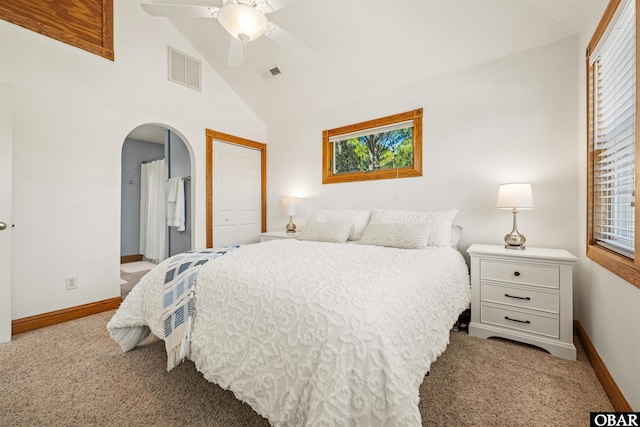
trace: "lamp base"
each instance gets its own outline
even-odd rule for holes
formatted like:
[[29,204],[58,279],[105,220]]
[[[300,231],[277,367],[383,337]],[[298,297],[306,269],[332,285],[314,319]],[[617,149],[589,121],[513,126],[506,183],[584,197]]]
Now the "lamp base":
[[296,225],[292,222],[292,218],[290,215],[290,220],[286,227],[286,232],[289,233],[296,233]]
[[505,248],[510,249],[525,250],[525,244],[526,240],[525,236],[520,233],[517,228],[517,208],[512,208],[513,216],[513,227],[511,232],[506,235],[504,239],[505,243]]
[[505,248],[510,249],[525,250],[525,244],[526,240],[525,236],[521,234],[516,230],[515,230],[505,236]]
[[505,248],[507,249],[524,250],[525,250],[525,246],[513,246],[506,244],[505,243]]

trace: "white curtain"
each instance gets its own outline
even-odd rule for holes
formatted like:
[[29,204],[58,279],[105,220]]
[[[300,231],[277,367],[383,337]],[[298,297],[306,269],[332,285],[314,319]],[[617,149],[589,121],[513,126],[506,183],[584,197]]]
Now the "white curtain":
[[140,252],[145,258],[157,263],[166,258],[166,198],[165,161],[164,159],[146,163],[142,163],[141,168],[140,221]]

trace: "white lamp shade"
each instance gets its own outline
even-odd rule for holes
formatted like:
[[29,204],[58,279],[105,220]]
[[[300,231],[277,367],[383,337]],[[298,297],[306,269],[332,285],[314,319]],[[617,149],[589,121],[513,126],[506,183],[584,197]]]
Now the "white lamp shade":
[[531,184],[526,183],[508,183],[500,185],[499,190],[497,204],[497,208],[502,209],[511,209],[515,208],[520,209],[533,209],[533,201]]
[[226,4],[218,11],[218,19],[221,25],[235,38],[245,41],[253,40],[261,36],[267,32],[268,26],[268,21],[264,13],[254,7],[244,4]]
[[286,216],[292,216],[296,215],[297,210],[299,202],[299,198],[288,196],[282,196],[282,214]]

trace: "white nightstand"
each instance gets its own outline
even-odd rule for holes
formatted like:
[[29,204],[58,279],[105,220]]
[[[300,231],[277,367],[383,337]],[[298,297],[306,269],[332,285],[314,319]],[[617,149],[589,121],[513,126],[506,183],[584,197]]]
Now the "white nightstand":
[[472,293],[470,335],[482,338],[501,337],[541,347],[556,356],[572,360],[576,360],[576,349],[573,343],[572,265],[578,259],[567,251],[558,249],[528,248],[524,250],[507,249],[503,246],[473,244],[467,250],[471,258],[471,287]]
[[275,231],[271,232],[265,232],[259,234],[259,241],[262,242],[278,239],[287,239],[296,238],[298,235],[298,233],[288,233],[285,231]]

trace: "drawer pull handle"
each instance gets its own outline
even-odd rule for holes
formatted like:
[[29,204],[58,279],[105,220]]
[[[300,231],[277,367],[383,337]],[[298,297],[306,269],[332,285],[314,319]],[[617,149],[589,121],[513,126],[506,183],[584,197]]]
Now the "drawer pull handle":
[[504,294],[505,297],[517,299],[524,300],[528,301],[532,299],[529,297],[525,297],[513,296],[508,294]]
[[517,271],[515,271],[514,274],[516,277],[520,276],[521,273]]
[[532,323],[528,320],[524,320],[513,319],[507,316],[505,316],[505,319],[511,321],[527,324],[528,324]]

